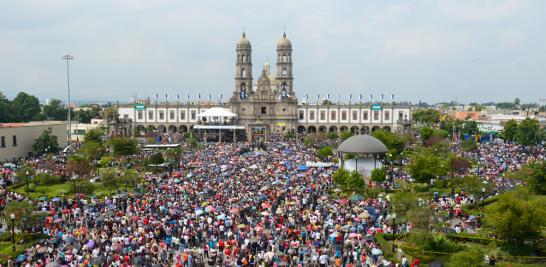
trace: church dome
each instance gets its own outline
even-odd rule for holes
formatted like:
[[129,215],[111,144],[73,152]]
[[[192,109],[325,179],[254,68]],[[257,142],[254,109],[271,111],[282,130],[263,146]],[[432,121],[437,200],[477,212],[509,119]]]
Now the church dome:
[[249,48],[250,50],[251,46],[250,42],[246,37],[246,36],[245,32],[243,32],[241,37],[238,43],[237,44],[237,48]]
[[283,33],[283,34],[282,38],[278,41],[277,45],[277,49],[291,49],[292,47],[290,40],[286,37],[286,33]]

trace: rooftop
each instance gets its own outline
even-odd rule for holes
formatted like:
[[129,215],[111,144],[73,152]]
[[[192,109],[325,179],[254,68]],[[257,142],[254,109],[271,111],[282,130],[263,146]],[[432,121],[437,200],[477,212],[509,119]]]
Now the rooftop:
[[15,123],[0,123],[0,128],[9,128],[28,127],[36,126],[53,125],[64,124],[67,122],[63,121],[31,121],[33,122]]

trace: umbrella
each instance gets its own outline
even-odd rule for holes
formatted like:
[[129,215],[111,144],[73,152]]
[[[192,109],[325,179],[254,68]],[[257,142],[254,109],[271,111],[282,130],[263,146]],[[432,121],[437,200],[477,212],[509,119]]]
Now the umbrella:
[[339,199],[339,203],[342,204],[347,204],[348,202],[348,200],[344,198],[343,199]]
[[48,197],[46,196],[43,196],[39,197],[40,202],[41,201],[44,201],[48,199]]
[[373,248],[371,251],[372,255],[381,255],[383,253],[382,250],[381,250],[377,248]]
[[226,217],[225,214],[221,214],[217,216],[216,219],[219,220],[225,220]]
[[305,165],[300,165],[297,167],[297,171],[305,171],[309,170],[309,167]]
[[342,192],[342,190],[338,188],[334,189],[333,191],[337,193]]
[[64,220],[62,218],[58,218],[54,220],[54,223],[60,223]]
[[210,206],[205,207],[205,211],[209,213],[212,212],[216,211],[216,210],[213,206],[209,205]]
[[[50,262],[46,264],[45,267],[60,267],[61,265],[59,263],[55,262]],[[99,263],[98,265],[100,265]]]
[[16,258],[16,262],[22,262],[26,260],[26,256],[22,254],[20,255]]
[[370,217],[369,213],[367,212],[363,212],[359,214],[358,217],[362,219],[366,219]]
[[54,202],[59,202],[62,200],[58,197],[56,197],[51,200]]
[[86,245],[89,249],[93,249],[95,244],[93,240],[89,240],[86,244]]
[[349,236],[349,238],[354,238],[358,237],[358,234],[356,233],[350,233]]
[[246,228],[246,225],[244,224],[239,224],[238,227],[239,228],[241,229]]
[[199,216],[203,214],[204,212],[204,211],[200,209],[196,209],[195,212],[197,216]]
[[237,213],[238,211],[238,209],[234,207],[235,208],[231,208],[230,211],[232,213]]
[[359,194],[355,194],[353,195],[348,199],[355,202],[363,200],[365,198],[361,195]]
[[269,216],[270,215],[268,211],[264,211],[260,213],[262,214],[260,215],[265,216]]
[[37,249],[37,253],[43,253],[47,252],[47,249],[49,249],[45,246],[41,246],[41,247]]

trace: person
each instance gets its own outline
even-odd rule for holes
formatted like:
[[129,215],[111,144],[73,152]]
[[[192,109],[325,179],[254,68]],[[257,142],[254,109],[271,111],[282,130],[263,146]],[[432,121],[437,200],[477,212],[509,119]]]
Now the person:
[[420,264],[421,263],[417,256],[415,256],[412,261],[410,267],[418,267]]
[[319,266],[322,267],[326,267],[328,265],[329,261],[329,259],[327,255],[324,252],[320,255],[319,260]]

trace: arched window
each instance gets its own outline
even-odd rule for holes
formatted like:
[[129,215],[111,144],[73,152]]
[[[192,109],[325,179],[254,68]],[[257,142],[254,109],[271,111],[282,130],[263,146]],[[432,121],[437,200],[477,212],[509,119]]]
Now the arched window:
[[241,58],[241,62],[244,62],[245,60],[245,55],[242,55]]
[[246,78],[246,70],[247,69],[243,68],[241,70],[241,76],[242,78]]
[[281,91],[286,91],[287,86],[286,82],[283,82],[281,86]]
[[240,87],[242,88],[240,88],[242,92],[243,91],[246,91],[246,84],[244,83],[242,83]]
[[287,75],[287,69],[285,68],[283,68],[281,72],[281,76],[284,77],[288,76]]
[[288,56],[284,55],[282,57],[282,62],[287,62],[287,57]]
[[241,62],[240,55],[237,55],[237,62]]

